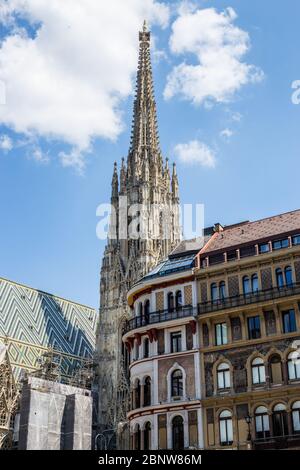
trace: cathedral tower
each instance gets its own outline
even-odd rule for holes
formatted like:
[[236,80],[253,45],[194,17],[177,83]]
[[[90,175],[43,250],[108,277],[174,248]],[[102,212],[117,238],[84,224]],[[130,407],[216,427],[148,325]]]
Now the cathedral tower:
[[[100,316],[97,340],[98,382],[98,429],[102,432],[106,430],[120,431],[122,427],[126,427],[126,415],[129,397],[129,385],[127,375],[127,355],[121,340],[124,323],[132,313],[127,308],[126,296],[130,287],[156,265],[160,260],[165,258],[178,243],[181,235],[179,220],[179,189],[175,164],[171,175],[168,160],[164,161],[160,148],[158,131],[156,106],[154,94],[150,50],[150,34],[144,22],[143,31],[139,33],[139,57],[134,106],[131,140],[127,161],[122,160],[120,172],[115,162],[113,173],[111,203],[115,210],[116,217],[112,217],[110,230],[110,234],[116,234],[108,239],[102,262],[100,290]],[[133,216],[132,207],[142,207]],[[130,236],[134,227],[138,235]],[[140,221],[135,224],[136,216]]]

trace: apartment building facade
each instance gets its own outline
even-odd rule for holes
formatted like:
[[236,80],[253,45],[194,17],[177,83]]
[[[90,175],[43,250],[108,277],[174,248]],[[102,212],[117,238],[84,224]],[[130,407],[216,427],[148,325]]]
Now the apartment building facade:
[[225,227],[218,224],[206,231],[202,247],[193,246],[194,250],[189,250],[184,242],[161,264],[133,287],[128,294],[128,301],[132,311],[132,318],[127,324],[123,339],[130,353],[131,410],[128,414],[131,432],[133,449],[176,449],[185,448],[226,449],[247,449],[300,448],[300,211],[296,211],[254,222],[247,222]]

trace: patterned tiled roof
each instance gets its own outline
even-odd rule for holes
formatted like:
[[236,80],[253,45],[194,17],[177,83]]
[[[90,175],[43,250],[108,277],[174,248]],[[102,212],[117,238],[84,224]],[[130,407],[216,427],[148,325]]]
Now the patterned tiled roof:
[[286,234],[290,232],[299,231],[300,234],[300,210],[289,212],[271,217],[252,222],[248,222],[237,225],[224,227],[223,231],[215,233],[211,239],[209,244],[201,252],[209,253],[252,242],[257,242],[273,238],[282,234]]

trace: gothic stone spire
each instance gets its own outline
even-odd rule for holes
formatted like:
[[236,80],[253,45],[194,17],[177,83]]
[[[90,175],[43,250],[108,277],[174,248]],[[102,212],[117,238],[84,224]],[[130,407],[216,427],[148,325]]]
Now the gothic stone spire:
[[136,86],[136,93],[134,105],[133,125],[132,130],[131,143],[129,157],[131,161],[138,157],[138,159],[149,158],[149,163],[154,160],[160,154],[157,121],[156,105],[154,95],[152,69],[150,51],[150,33],[145,22],[143,27],[143,31],[139,33],[139,61]]

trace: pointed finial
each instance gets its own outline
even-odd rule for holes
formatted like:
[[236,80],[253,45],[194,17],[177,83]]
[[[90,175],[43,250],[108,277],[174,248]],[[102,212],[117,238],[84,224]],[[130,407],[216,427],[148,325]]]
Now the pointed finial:
[[175,161],[173,164],[173,175],[176,176],[177,174],[177,169]]
[[143,27],[143,31],[144,33],[148,31],[147,21],[145,20],[144,19]]

